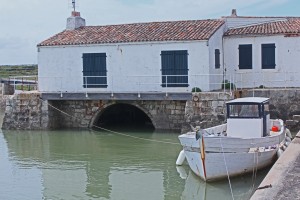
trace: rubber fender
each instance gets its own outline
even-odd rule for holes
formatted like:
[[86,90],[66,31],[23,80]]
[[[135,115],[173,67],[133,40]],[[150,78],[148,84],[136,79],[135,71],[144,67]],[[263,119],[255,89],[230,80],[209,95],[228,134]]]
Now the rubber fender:
[[185,159],[185,154],[183,149],[179,154],[177,160],[176,161],[176,165],[180,165],[178,166],[182,165]]
[[277,156],[278,158],[282,155],[283,151],[280,147],[277,152]]
[[292,136],[290,131],[287,127],[285,132],[287,137],[288,136],[290,139],[292,139]]

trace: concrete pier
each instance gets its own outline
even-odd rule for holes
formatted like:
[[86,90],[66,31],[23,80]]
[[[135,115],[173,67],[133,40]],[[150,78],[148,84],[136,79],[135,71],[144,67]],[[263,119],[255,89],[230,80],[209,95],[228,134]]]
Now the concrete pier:
[[251,200],[289,200],[294,199],[292,200],[300,199],[300,186],[299,188],[300,180],[300,130],[295,138],[285,151],[273,166],[270,171],[267,175],[251,198]]

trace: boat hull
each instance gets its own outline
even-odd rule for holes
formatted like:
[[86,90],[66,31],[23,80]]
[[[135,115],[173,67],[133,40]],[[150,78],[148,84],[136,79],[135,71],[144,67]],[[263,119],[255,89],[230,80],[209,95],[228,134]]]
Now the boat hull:
[[283,129],[281,132],[271,136],[259,138],[241,138],[218,136],[204,136],[197,140],[195,137],[195,133],[180,134],[179,139],[183,148],[188,164],[193,172],[204,180],[209,181],[225,178],[228,176],[234,176],[255,171],[272,164],[276,159],[276,154],[280,146],[285,139],[285,134]]
[[185,151],[186,158],[189,165],[192,171],[201,178],[206,181],[211,181],[219,179],[227,178],[227,169],[229,176],[234,176],[243,174],[251,172],[261,169],[272,164],[276,158],[276,149],[264,152],[242,153],[205,153],[205,159],[201,159],[201,153],[197,152]]

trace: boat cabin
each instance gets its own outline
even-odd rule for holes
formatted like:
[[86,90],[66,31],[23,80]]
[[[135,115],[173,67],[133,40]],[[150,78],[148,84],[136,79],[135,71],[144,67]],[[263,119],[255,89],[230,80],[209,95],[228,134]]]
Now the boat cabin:
[[263,137],[268,135],[270,128],[270,123],[269,102],[269,98],[253,97],[248,97],[246,98],[241,98],[237,99],[227,102],[227,135],[231,137],[248,138],[258,138]]

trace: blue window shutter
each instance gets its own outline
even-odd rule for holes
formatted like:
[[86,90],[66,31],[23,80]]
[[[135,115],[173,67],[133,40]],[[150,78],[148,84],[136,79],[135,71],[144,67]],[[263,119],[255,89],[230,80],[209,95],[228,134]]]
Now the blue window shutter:
[[[161,53],[162,73],[162,86],[165,87],[187,87],[188,85],[188,63],[187,54],[188,56],[187,50],[180,50],[176,51],[162,51]],[[183,76],[175,76],[177,75],[185,75]]]
[[262,43],[261,48],[262,69],[275,69],[276,64],[275,63],[275,44],[263,44]]
[[219,49],[215,49],[215,69],[219,69],[220,67],[220,50]]
[[183,51],[175,51],[175,75],[179,75],[181,76],[174,77],[175,81],[175,82],[177,86],[173,85],[176,87],[187,87],[188,85],[188,61],[187,56],[188,54],[186,50],[181,50]]
[[[88,88],[103,88],[107,87],[107,82],[106,57],[106,53],[84,53],[83,56],[83,77],[84,75],[83,82],[83,87]],[[89,76],[99,76],[97,77],[87,77]]]
[[250,44],[246,44],[242,45],[239,45],[239,69],[252,69],[252,45]]

